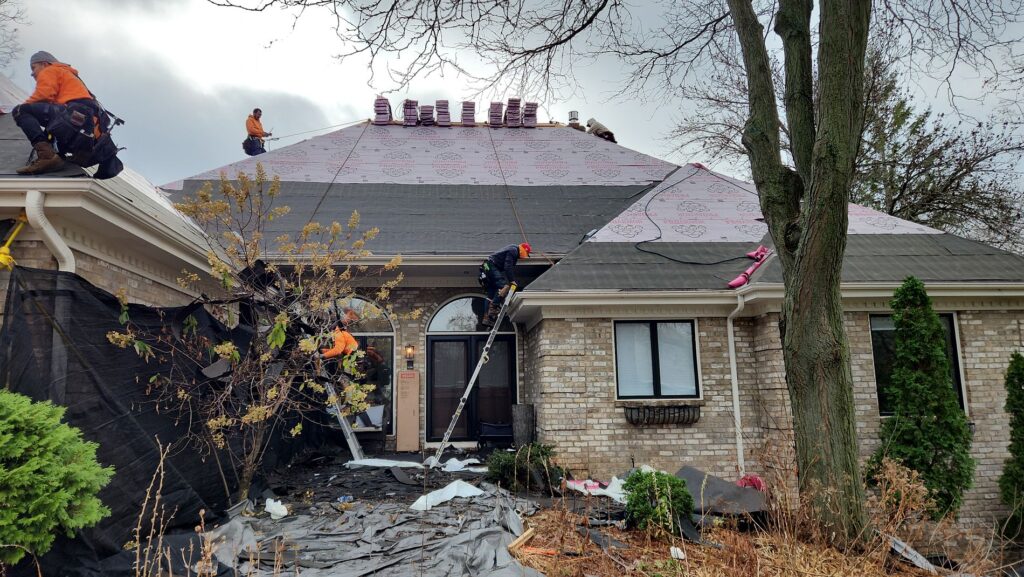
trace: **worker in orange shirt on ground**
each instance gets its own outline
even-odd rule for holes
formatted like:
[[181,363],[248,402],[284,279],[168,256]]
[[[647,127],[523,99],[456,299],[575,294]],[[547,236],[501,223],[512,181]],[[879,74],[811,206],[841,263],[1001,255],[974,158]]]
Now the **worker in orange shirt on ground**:
[[34,147],[37,157],[35,161],[16,171],[20,174],[40,174],[60,170],[64,165],[64,160],[56,153],[43,127],[49,126],[52,120],[65,113],[69,104],[75,105],[86,113],[80,114],[82,123],[92,129],[92,117],[99,109],[98,104],[73,67],[60,62],[51,53],[40,51],[31,56],[30,63],[32,74],[36,81],[36,87],[32,95],[23,103],[13,109],[12,116]]

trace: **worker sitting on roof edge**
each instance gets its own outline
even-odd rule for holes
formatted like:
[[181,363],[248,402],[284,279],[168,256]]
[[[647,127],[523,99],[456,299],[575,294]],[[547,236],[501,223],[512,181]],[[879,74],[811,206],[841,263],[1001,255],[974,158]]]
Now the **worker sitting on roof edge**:
[[250,156],[261,154],[266,152],[264,138],[272,136],[271,132],[265,132],[261,120],[262,110],[256,107],[246,121],[247,137],[243,144],[243,149],[246,154]]
[[[118,150],[110,137],[112,115],[105,111],[80,78],[76,69],[59,61],[50,53],[41,50],[30,57],[32,75],[36,81],[35,90],[26,101],[12,109],[12,117],[32,144],[36,155],[36,160],[16,171],[20,174],[29,175],[59,171],[64,166],[65,158],[82,167],[100,165],[93,177],[100,179],[115,177],[123,168],[116,156]],[[116,119],[115,124],[123,123]]]
[[486,326],[493,326],[496,322],[502,300],[507,295],[510,284],[515,284],[514,269],[517,262],[520,258],[527,258],[532,251],[531,246],[525,242],[518,245],[510,245],[492,254],[481,264],[479,280],[486,290],[489,307],[481,323]]

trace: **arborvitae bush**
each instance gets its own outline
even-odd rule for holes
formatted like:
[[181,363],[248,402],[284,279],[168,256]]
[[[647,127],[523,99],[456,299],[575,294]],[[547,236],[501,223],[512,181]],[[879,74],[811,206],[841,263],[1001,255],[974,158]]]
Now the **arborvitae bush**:
[[881,446],[872,458],[873,468],[886,456],[920,473],[935,503],[932,515],[936,518],[958,511],[965,491],[971,486],[975,463],[970,456],[971,434],[967,420],[954,389],[943,329],[922,282],[909,276],[897,290],[891,303],[895,328],[895,355],[890,383],[885,392],[892,403],[893,416],[883,419],[881,430]]
[[25,396],[0,389],[0,574],[4,564],[15,565],[28,551],[39,556],[51,548],[57,530],[73,536],[75,531],[95,524],[110,513],[95,495],[110,481],[114,469],[100,466],[96,458],[97,444],[84,441],[79,430],[61,422],[65,409],[47,402],[38,404]]
[[660,471],[644,471],[638,469],[628,476],[623,486],[626,496],[626,510],[627,518],[631,524],[639,528],[651,528],[662,529],[673,535],[679,535],[678,521],[680,517],[689,516],[693,510],[693,499],[684,480]]
[[999,481],[1000,491],[1003,502],[1011,509],[1011,524],[1019,529],[1024,523],[1024,356],[1017,352],[1011,356],[1011,361],[1006,373],[1005,385],[1007,392],[1005,410],[1010,416],[1010,441],[1009,448],[1010,456],[1005,462],[1002,475]]
[[495,451],[489,456],[486,463],[488,471],[487,476],[488,480],[498,483],[505,488],[513,491],[527,489],[543,490],[557,488],[565,474],[564,469],[556,464],[553,459],[557,455],[553,445],[533,443],[519,448],[516,452]]

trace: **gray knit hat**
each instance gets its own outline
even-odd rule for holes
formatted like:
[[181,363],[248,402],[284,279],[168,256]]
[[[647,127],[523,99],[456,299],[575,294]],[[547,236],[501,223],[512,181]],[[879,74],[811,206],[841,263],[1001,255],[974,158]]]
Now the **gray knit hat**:
[[40,51],[33,54],[30,59],[30,65],[38,63],[55,63],[59,62],[53,55],[48,52],[44,51]]

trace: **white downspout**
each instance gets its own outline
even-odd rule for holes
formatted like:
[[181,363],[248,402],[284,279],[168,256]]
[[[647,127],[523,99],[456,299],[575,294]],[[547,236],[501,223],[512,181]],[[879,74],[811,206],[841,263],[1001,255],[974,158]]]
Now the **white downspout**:
[[42,238],[43,242],[57,260],[59,271],[75,273],[76,265],[74,254],[47,218],[44,211],[45,194],[36,190],[27,190],[25,198],[25,205],[26,217],[29,224]]
[[737,294],[737,307],[727,316],[727,335],[730,363],[730,367],[734,420],[735,440],[739,470],[741,476],[745,475],[745,463],[740,402],[734,326],[733,320],[744,308],[745,302],[743,294]]

